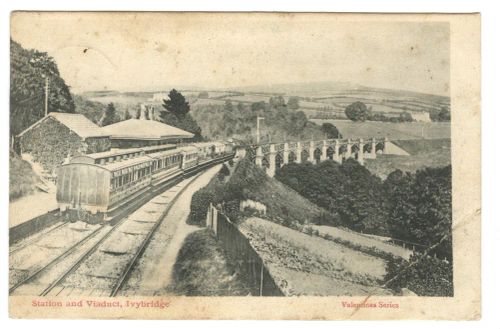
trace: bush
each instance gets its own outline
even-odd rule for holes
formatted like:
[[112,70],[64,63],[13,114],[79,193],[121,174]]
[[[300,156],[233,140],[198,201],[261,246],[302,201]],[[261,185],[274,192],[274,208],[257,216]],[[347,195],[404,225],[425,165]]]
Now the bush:
[[369,115],[369,111],[364,103],[358,101],[353,103],[346,107],[345,112],[346,115],[350,120],[355,121],[362,121],[360,122],[366,121]]
[[452,264],[446,261],[422,255],[415,256],[412,255],[409,262],[400,260],[394,260],[389,262],[386,276],[386,280],[388,288],[399,291],[403,288],[407,288],[414,292],[420,296],[453,296],[453,271]]
[[387,234],[386,218],[387,216],[382,183],[380,179],[372,174],[354,159],[350,159],[341,164],[331,161],[325,161],[316,165],[308,163],[298,164],[294,163],[286,165],[276,174],[276,179],[295,190],[304,197],[330,212],[332,214],[321,214],[314,217],[312,221],[321,225],[344,226],[359,231],[375,234]]
[[223,181],[226,177],[230,175],[230,170],[224,163],[220,170],[218,174],[219,180]]
[[384,183],[388,203],[390,231],[393,238],[411,242],[425,246],[439,244],[434,250],[440,258],[452,259],[452,234],[451,230],[452,218],[451,199],[452,195],[451,176],[451,166],[440,168],[427,168],[423,170],[418,170],[415,174],[405,173],[397,170],[390,174]]

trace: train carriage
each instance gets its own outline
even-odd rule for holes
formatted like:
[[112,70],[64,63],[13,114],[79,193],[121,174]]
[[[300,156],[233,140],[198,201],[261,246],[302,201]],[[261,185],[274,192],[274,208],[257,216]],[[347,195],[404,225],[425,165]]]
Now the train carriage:
[[92,164],[70,163],[60,166],[57,170],[57,192],[56,197],[61,211],[65,211],[70,209],[79,210],[79,209],[86,210],[92,213],[103,212],[108,209],[109,201],[109,184],[113,173],[99,165]]
[[74,212],[86,214],[87,218],[105,219],[107,215],[142,193],[186,173],[190,174],[214,161],[219,161],[229,154],[226,143],[207,142],[178,147],[173,149],[169,145],[157,147],[124,149],[115,149],[105,152],[75,156],[69,162],[59,167],[57,171],[57,199],[60,210],[69,214]]
[[198,165],[198,148],[194,146],[190,145],[188,146],[184,146],[177,149],[182,152],[182,161],[181,168],[185,170],[193,167],[197,165]]
[[152,154],[148,155],[153,159],[152,185],[156,185],[160,184],[167,179],[171,178],[176,175],[182,173],[181,167],[182,159],[182,152],[177,149],[173,149],[165,151]]
[[99,164],[84,162],[84,157],[77,157],[74,162],[62,165],[58,169],[57,192],[57,200],[61,211],[69,210],[87,211],[93,214],[108,212],[112,210],[125,199],[149,187],[151,183],[151,175],[153,159],[148,156],[140,156],[128,159],[105,164]]

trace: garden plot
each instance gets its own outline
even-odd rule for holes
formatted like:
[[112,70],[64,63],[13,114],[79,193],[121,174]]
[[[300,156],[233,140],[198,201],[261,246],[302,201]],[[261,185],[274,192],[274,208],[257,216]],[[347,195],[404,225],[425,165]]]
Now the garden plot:
[[413,253],[412,251],[401,247],[396,245],[392,245],[379,240],[374,238],[368,237],[364,235],[357,233],[348,231],[334,227],[329,226],[317,225],[312,225],[312,228],[318,231],[321,236],[329,235],[333,239],[337,239],[359,247],[373,249],[381,251],[390,254],[395,257],[404,258],[402,259],[408,260]]
[[302,274],[311,274],[315,277],[320,276],[322,280],[316,280],[318,291],[326,291],[327,287],[336,291],[346,283],[358,288],[352,290],[351,294],[364,294],[359,285],[369,290],[375,287],[379,287],[386,273],[386,261],[346,247],[340,244],[319,237],[311,236],[259,218],[251,217],[239,225],[240,230],[248,237],[252,245],[263,259],[278,284],[282,287],[287,287],[296,294],[309,293],[307,289],[301,290],[300,287],[304,287]]
[[353,283],[348,281],[336,279],[329,277],[286,268],[279,268],[285,277],[293,278],[293,282],[287,283],[286,287],[281,288],[286,291],[287,295],[297,296],[302,295],[327,296],[363,296],[374,295],[378,296],[385,295],[391,295],[392,293],[388,290],[382,288]]

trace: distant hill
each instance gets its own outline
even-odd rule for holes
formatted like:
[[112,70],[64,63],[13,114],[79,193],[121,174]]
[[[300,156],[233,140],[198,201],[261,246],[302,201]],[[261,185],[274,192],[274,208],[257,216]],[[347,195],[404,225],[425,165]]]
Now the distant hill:
[[391,94],[406,97],[434,97],[439,100],[444,101],[450,97],[444,96],[404,90],[390,89],[370,87],[347,82],[329,81],[324,82],[311,82],[297,83],[281,84],[259,85],[235,88],[231,88],[231,90],[254,93],[269,93],[293,95],[321,94],[334,93],[336,94],[341,93],[345,94],[363,92],[375,92],[383,94]]

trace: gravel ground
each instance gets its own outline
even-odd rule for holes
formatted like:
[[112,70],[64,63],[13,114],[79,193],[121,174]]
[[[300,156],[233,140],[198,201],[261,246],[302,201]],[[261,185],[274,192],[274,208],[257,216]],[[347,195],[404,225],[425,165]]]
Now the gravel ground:
[[61,285],[64,289],[60,288],[62,292],[75,288],[69,292],[72,296],[76,294],[81,295],[88,295],[96,293],[99,295],[109,295],[113,287],[117,280],[137,251],[156,221],[158,220],[167,205],[175,196],[177,191],[190,182],[194,178],[190,178],[181,182],[167,191],[156,197],[133,213],[109,236],[97,250],[93,253],[71,274],[67,277]]
[[165,218],[152,239],[131,275],[127,283],[121,293],[123,295],[151,295],[166,294],[166,290],[172,279],[171,277],[176,258],[186,236],[200,228],[186,224],[186,220],[189,214],[192,195],[198,190],[207,185],[211,178],[217,174],[222,165],[217,165],[202,174],[186,189]]
[[11,287],[23,279],[45,266],[68,250],[74,245],[89,235],[100,227],[100,225],[90,225],[80,222],[67,224],[58,229],[51,231],[45,236],[9,255],[9,286]]
[[91,238],[69,255],[55,265],[41,272],[34,280],[27,284],[21,286],[14,291],[12,295],[21,295],[38,296],[50,285],[64,273],[87,251],[103,236],[112,228],[109,226],[105,226],[101,231]]

